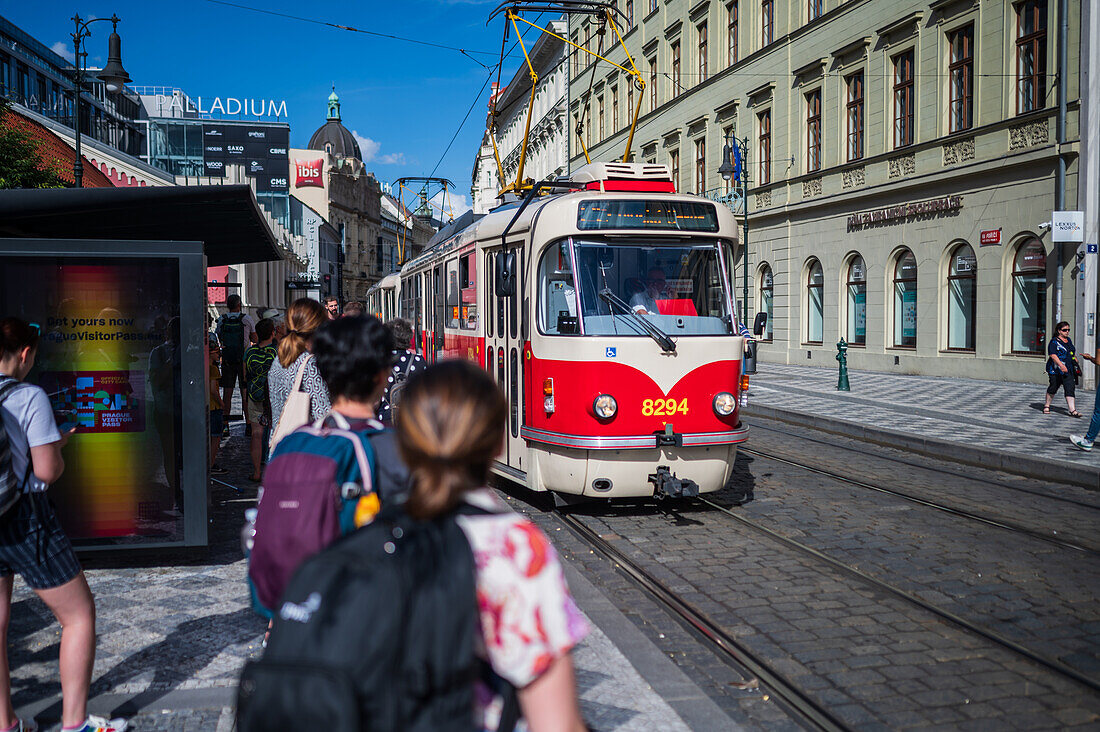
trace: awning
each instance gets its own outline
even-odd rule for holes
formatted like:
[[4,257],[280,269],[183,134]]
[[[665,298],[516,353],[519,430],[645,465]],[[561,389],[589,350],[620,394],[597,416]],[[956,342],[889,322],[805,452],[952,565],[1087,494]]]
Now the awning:
[[263,216],[251,188],[246,185],[217,186],[101,188],[95,189],[23,189],[0,191],[0,236],[40,238],[187,241],[202,241],[210,266],[282,260],[275,237]]

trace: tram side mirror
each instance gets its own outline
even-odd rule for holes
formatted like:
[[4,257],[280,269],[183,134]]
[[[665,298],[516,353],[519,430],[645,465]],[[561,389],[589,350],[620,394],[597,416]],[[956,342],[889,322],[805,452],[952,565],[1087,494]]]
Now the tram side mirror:
[[755,318],[753,329],[753,334],[758,337],[763,335],[768,316],[767,312],[758,312]]
[[495,265],[496,279],[494,287],[497,297],[510,297],[516,294],[516,276],[515,267],[516,257],[514,252],[501,251],[496,253]]

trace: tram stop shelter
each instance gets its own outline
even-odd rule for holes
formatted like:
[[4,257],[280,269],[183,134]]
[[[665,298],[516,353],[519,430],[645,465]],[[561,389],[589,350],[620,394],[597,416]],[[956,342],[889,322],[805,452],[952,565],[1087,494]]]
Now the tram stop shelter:
[[65,451],[66,473],[50,490],[65,528],[78,548],[201,546],[207,544],[208,364],[205,316],[207,266],[280,260],[277,243],[248,185],[225,186],[24,190],[0,191],[0,317],[16,316],[38,326],[41,336],[35,368],[27,379],[45,388],[59,422],[77,425]]

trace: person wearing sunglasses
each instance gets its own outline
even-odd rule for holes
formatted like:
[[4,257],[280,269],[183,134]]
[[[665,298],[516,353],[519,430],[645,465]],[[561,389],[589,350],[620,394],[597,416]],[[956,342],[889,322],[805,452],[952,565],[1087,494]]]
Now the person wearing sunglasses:
[[1083,415],[1075,409],[1075,387],[1081,371],[1076,358],[1075,346],[1069,336],[1070,326],[1068,322],[1062,321],[1055,326],[1055,335],[1048,345],[1048,357],[1046,367],[1049,380],[1043,410],[1043,414],[1049,414],[1053,396],[1061,385],[1066,400],[1070,416],[1079,418]]

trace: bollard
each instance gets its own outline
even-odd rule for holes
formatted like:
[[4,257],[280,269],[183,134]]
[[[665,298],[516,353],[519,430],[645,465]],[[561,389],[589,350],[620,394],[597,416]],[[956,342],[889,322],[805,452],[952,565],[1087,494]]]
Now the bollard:
[[839,364],[839,370],[838,383],[836,389],[839,391],[850,391],[850,387],[848,374],[846,353],[848,346],[843,336],[837,344],[838,353],[835,357]]

